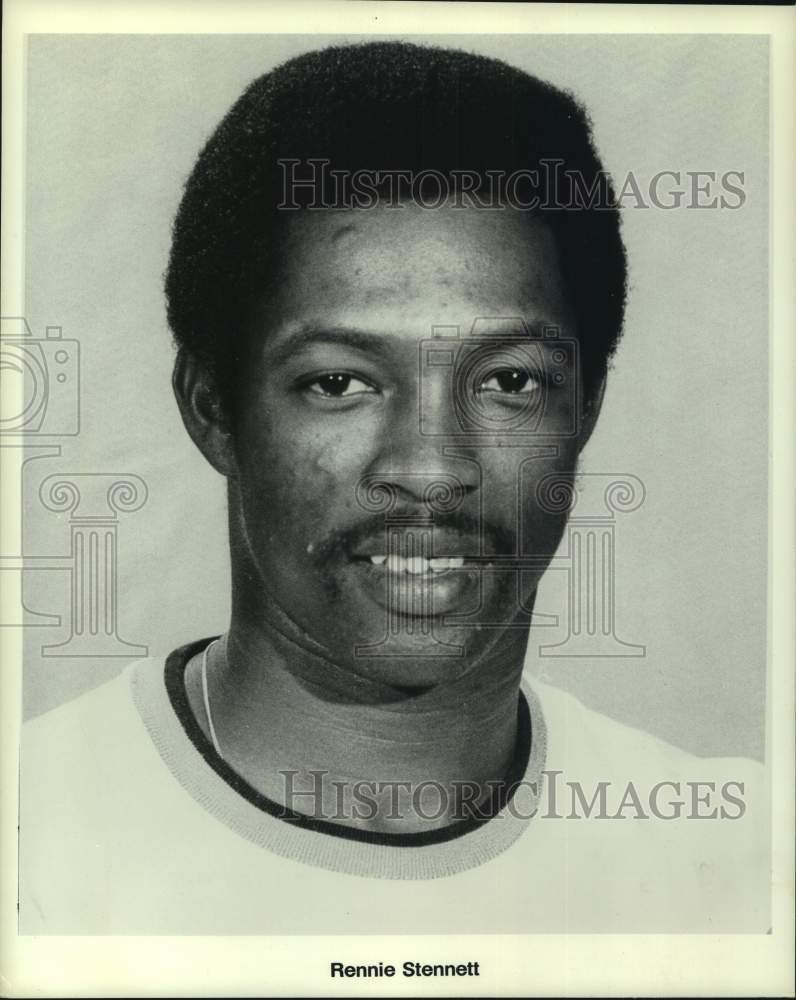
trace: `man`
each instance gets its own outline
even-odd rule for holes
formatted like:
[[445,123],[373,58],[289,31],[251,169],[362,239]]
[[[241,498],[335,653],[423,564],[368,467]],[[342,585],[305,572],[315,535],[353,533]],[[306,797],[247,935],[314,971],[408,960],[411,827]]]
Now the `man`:
[[173,382],[183,421],[194,442],[228,485],[233,612],[227,633],[134,665],[119,678],[30,724],[23,750],[21,925],[28,932],[193,933],[767,930],[759,768],[746,761],[703,761],[610,721],[523,673],[536,588],[562,537],[577,463],[598,418],[608,367],[622,328],[626,273],[618,213],[583,111],[570,96],[499,62],[455,51],[381,42],[308,53],[255,81],[227,115],[198,158],[177,216],[166,286],[170,321],[179,348]]

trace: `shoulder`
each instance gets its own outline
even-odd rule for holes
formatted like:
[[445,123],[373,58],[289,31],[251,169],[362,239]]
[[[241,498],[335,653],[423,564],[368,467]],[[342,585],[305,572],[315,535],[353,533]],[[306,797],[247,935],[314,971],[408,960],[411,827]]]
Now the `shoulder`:
[[139,671],[159,671],[163,665],[163,660],[147,659],[129,664],[121,673],[78,697],[24,723],[21,735],[21,767],[22,807],[50,809],[57,802],[67,805],[67,796],[74,803],[119,784],[120,775],[128,774],[136,758],[151,752],[151,745],[134,702],[132,684]]
[[158,661],[144,659],[127,664],[115,675],[92,687],[80,694],[26,721],[22,732],[31,738],[84,721],[89,721],[99,711],[121,703],[124,699],[124,692],[128,689],[131,673],[141,665]]
[[716,757],[700,757],[649,733],[620,722],[585,705],[574,695],[532,676],[526,679],[539,699],[547,730],[548,766],[595,772],[601,769],[607,776],[626,774],[628,779],[645,775],[662,780],[676,776],[708,779],[710,775],[727,779],[734,777],[761,784],[766,770],[758,761],[738,756]]
[[128,665],[116,676],[90,689],[77,697],[25,722],[22,728],[22,747],[32,748],[55,741],[62,742],[64,751],[68,752],[72,744],[68,737],[79,736],[78,742],[83,745],[100,742],[119,743],[116,734],[118,726],[129,725],[136,717],[131,688],[133,679],[140,670],[148,671],[162,669],[163,661],[155,658],[136,661]]
[[169,795],[162,792],[168,778],[135,704],[133,684],[137,671],[161,671],[163,660],[142,660],[131,664],[113,679],[23,724],[21,736],[19,820],[19,896],[20,926],[24,933],[60,932],[77,927],[98,929],[111,920],[107,883],[123,878],[138,840],[156,857],[158,819],[167,814]]
[[547,731],[543,825],[556,818],[566,825],[552,824],[564,846],[568,879],[595,887],[586,915],[605,929],[619,927],[616,921],[633,912],[637,931],[766,931],[770,925],[769,902],[770,800],[766,770],[759,762],[741,757],[700,757],[595,711],[570,694],[532,677],[527,680],[538,698]]

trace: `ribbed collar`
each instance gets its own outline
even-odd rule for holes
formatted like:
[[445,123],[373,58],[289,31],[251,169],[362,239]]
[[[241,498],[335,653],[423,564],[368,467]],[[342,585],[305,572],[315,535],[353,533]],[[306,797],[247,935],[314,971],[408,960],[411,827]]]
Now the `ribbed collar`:
[[505,851],[523,833],[533,809],[524,795],[522,815],[512,809],[513,792],[521,781],[531,798],[540,794],[546,747],[546,732],[542,711],[535,693],[523,677],[518,708],[518,742],[514,764],[506,780],[507,791],[492,818],[462,820],[428,833],[386,834],[351,828],[292,812],[258,792],[218,756],[191,713],[184,688],[184,672],[189,660],[213,640],[204,639],[176,650],[166,660],[146,659],[135,664],[130,674],[134,702],[152,741],[172,774],[200,805],[240,836],[282,857],[347,874],[396,879],[427,879],[452,875],[477,866]]

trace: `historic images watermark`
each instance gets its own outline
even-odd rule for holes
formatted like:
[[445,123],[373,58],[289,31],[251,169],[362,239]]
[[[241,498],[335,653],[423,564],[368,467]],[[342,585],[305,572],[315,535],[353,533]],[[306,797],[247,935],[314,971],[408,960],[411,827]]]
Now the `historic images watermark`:
[[710,820],[735,821],[746,814],[745,784],[744,780],[673,780],[669,777],[650,782],[601,780],[586,782],[566,777],[562,770],[542,770],[538,780],[492,780],[482,783],[460,780],[444,783],[434,780],[365,780],[345,781],[333,778],[328,771],[320,769],[304,772],[287,769],[278,771],[282,781],[283,818],[298,820],[308,816],[316,820],[365,824],[378,818],[383,822],[413,819],[431,822],[443,819],[447,822],[493,820],[508,816],[519,819],[588,820]]
[[513,209],[523,211],[566,210],[614,210],[622,208],[673,210],[682,208],[736,210],[746,205],[746,171],[737,169],[664,169],[645,176],[629,170],[622,178],[613,178],[604,170],[588,180],[577,171],[564,167],[563,159],[540,159],[538,169],[516,170],[455,170],[363,169],[352,170],[335,168],[329,159],[316,158],[302,159],[283,158],[276,161],[281,171],[282,193],[277,208],[281,211],[374,209],[378,204],[397,209],[409,203],[431,211],[446,205],[456,208]]

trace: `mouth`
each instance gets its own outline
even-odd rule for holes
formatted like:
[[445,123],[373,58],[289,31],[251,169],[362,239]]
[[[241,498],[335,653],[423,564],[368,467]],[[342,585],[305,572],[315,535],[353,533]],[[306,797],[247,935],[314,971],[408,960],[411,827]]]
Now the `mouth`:
[[360,551],[350,555],[349,565],[353,568],[360,589],[368,599],[387,611],[388,627],[399,618],[433,618],[452,613],[464,613],[478,608],[484,573],[483,558],[468,553],[478,553],[479,539],[447,532],[413,529],[408,532],[396,532],[388,538],[373,539]]
[[375,554],[363,558],[368,560],[372,566],[383,567],[385,572],[397,576],[404,574],[415,576],[431,575],[436,576],[448,573],[452,570],[463,569],[466,559],[462,556],[438,557],[410,556]]

